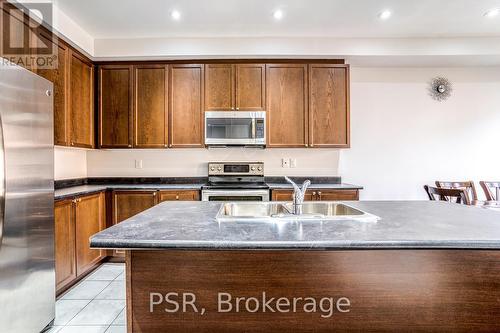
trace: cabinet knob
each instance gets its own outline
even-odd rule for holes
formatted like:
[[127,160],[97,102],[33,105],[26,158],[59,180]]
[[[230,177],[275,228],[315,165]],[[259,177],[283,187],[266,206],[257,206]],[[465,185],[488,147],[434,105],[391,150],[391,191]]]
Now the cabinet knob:
[[127,146],[130,148],[133,146],[130,144]]
[[176,200],[179,200],[179,195],[176,195]]
[[73,146],[74,146],[74,142],[71,142],[70,145]]
[[155,193],[154,191],[153,196],[156,196],[156,192]]
[[308,144],[305,144],[305,147],[308,147]]
[[237,107],[236,110],[239,110],[241,108]]
[[310,144],[310,147],[313,147],[314,145],[315,144]]
[[321,201],[321,195],[322,195],[321,191],[318,191],[319,200]]
[[167,143],[166,145],[165,143],[164,147],[168,147]]
[[172,147],[172,144],[169,144],[169,147]]

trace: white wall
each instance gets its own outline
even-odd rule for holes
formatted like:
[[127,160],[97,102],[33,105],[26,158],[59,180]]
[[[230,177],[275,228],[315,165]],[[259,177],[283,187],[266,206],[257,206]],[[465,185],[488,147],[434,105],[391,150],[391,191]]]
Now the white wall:
[[[265,165],[265,173],[269,176],[279,175],[310,176],[338,176],[338,163],[339,151],[334,149],[264,149],[227,148],[229,149],[190,149],[144,150],[103,150],[87,152],[88,166],[88,177],[117,176],[161,176],[165,177],[176,176],[207,176],[207,162],[212,161],[263,161]],[[281,168],[281,158],[297,158],[297,168]],[[135,159],[143,160],[143,169],[135,169]]]
[[[381,200],[392,199],[425,199],[423,185],[432,183],[436,180],[500,180],[500,157],[498,145],[500,141],[500,68],[479,68],[353,68],[351,76],[351,122],[352,148],[341,153],[339,174],[347,181],[366,186],[360,198]],[[443,75],[450,79],[454,86],[453,96],[446,102],[436,102],[427,95],[428,80],[437,75]]]
[[80,149],[69,148],[61,147],[56,146],[54,152],[55,180],[69,179],[76,178],[83,178],[87,177],[87,161],[86,150]]

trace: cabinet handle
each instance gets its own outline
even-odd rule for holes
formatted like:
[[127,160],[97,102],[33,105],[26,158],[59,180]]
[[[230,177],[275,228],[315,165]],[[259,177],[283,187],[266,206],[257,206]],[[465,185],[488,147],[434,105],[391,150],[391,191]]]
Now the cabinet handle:
[[70,145],[73,146],[74,146],[74,142],[71,142]]
[[154,191],[153,196],[156,196],[156,192],[155,193]]
[[239,110],[241,108],[237,107],[236,110]]
[[174,199],[179,200],[179,195],[176,195],[176,198]]
[[321,201],[322,199],[321,195],[322,195],[321,191],[318,191],[319,200]]

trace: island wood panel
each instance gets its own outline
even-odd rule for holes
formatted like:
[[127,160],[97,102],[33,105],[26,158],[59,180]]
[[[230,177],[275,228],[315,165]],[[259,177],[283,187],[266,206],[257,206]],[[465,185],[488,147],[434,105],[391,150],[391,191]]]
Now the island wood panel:
[[64,200],[62,201],[55,202],[54,210],[55,238],[55,260],[56,282],[56,290],[60,290],[77,278],[76,269],[75,238],[75,229],[73,205],[72,200]]
[[271,64],[266,66],[267,111],[267,147],[308,147],[308,116],[307,112],[308,98],[307,65],[299,64]]
[[104,193],[98,193],[98,194],[86,196],[76,199],[75,208],[76,248],[77,276],[84,274],[95,266],[105,255],[105,251],[97,249],[90,249],[90,237],[106,228],[106,219]]
[[168,65],[138,65],[134,67],[134,147],[141,148],[162,148],[167,147],[168,143],[167,129],[168,127],[168,105],[167,101],[168,81]]
[[[359,200],[359,190],[345,190],[317,189],[310,189],[306,191],[305,201],[355,201]],[[293,195],[293,190],[279,189],[275,190],[272,190],[272,201],[292,201]]]
[[158,196],[158,200],[159,202],[168,201],[199,201],[200,199],[200,192],[197,190],[160,190]]
[[203,65],[199,64],[176,65],[170,66],[169,81],[169,147],[189,148],[204,147],[204,130],[203,99],[204,83],[203,79],[204,73]]
[[234,80],[234,65],[228,64],[205,64],[205,111],[229,111],[235,109]]
[[[239,332],[258,333],[380,332],[499,332],[500,328],[498,299],[500,299],[500,251],[478,250],[403,250],[275,251],[179,251],[174,250],[144,251],[127,251],[127,314],[128,332],[135,333],[171,332],[228,333]],[[262,297],[262,292],[266,292],[267,298],[313,297],[318,300],[324,297],[333,297],[335,302],[341,297],[347,297],[350,302],[349,312],[334,311],[332,318],[320,318],[321,312],[309,313],[302,311],[283,313],[270,311],[251,313],[246,311],[223,313],[217,313],[217,296],[219,292],[230,293],[234,297]],[[152,292],[163,294],[188,292],[196,294],[196,306],[206,308],[205,315],[189,312],[166,313],[164,309],[173,305],[165,303],[154,306],[150,313],[150,296]]]
[[236,70],[235,89],[235,102],[236,110],[249,111],[261,111],[265,110],[266,92],[265,88],[266,84],[265,79],[265,74],[266,70],[264,64],[239,64],[235,66]]
[[57,66],[54,68],[37,68],[36,73],[53,83],[53,102],[54,124],[54,145],[70,146],[70,141],[69,124],[70,118],[68,104],[68,99],[69,93],[68,88],[69,68],[69,49],[67,45],[60,40],[54,40],[43,33],[38,34],[39,42],[47,45],[52,44],[53,52],[57,53]]
[[70,50],[70,72],[69,76],[70,98],[69,102],[70,118],[70,145],[75,147],[94,148],[94,68],[92,63],[78,53]]
[[309,85],[310,89],[309,104],[310,125],[309,134],[309,147],[328,147],[345,148],[349,147],[349,65],[337,65],[315,64],[309,66]]
[[99,144],[101,148],[131,148],[133,143],[133,66],[123,65],[108,65],[99,67],[99,124],[100,128],[99,133]]

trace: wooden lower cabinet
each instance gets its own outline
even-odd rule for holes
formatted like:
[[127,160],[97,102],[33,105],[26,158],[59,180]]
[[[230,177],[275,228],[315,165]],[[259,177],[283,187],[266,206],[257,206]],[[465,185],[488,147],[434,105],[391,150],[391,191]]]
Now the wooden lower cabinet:
[[104,251],[97,249],[90,249],[90,237],[106,228],[105,213],[105,208],[104,193],[88,196],[87,196],[76,199],[75,207],[76,251],[77,273],[78,276],[83,274],[95,266],[104,256]]
[[[112,197],[113,205],[112,219],[113,225],[117,224],[154,206],[157,204],[157,190],[153,191],[114,191]],[[124,257],[125,253],[123,250],[113,250],[113,256],[118,257]]]
[[55,203],[54,217],[55,223],[55,255],[56,277],[56,291],[59,293],[81,276],[85,274],[90,270],[105,257],[104,251],[91,249],[89,245],[89,238],[94,234],[105,229],[106,225],[105,202],[104,192],[92,195],[82,196],[72,200],[62,200]]
[[159,202],[168,201],[199,201],[200,199],[200,195],[199,191],[195,190],[164,190],[159,192],[159,194],[158,198]]
[[[305,201],[355,201],[359,200],[359,190],[316,190],[312,189],[307,191],[305,197]],[[272,190],[272,201],[292,201],[293,190]]]
[[63,288],[77,278],[76,269],[75,229],[73,200],[63,200],[55,203],[54,213],[55,225],[55,255],[56,277],[56,289],[59,290]]

